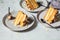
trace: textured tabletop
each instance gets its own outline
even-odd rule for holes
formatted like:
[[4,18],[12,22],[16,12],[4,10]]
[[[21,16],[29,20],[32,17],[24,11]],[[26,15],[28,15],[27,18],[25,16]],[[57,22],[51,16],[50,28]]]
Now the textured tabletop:
[[[10,7],[12,12],[14,9],[16,11],[21,10],[27,13],[31,13],[29,12],[28,12],[22,8],[21,9],[19,2],[21,1],[19,0],[0,0],[0,40],[60,40],[60,29],[59,31],[55,29],[47,28],[45,26],[38,22],[37,17],[36,19],[37,14],[38,13],[32,13],[31,12],[32,16],[33,14],[36,20],[36,24],[35,24],[34,28],[31,29],[24,32],[14,32],[10,30],[3,25],[2,20],[5,14],[6,15],[8,12],[8,7]],[[50,1],[51,0],[49,0],[49,1]]]

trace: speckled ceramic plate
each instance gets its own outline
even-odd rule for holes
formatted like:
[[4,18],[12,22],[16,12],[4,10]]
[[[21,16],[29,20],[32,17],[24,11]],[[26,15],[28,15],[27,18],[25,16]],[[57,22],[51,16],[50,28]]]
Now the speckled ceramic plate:
[[[27,29],[31,27],[33,26],[31,25],[33,25],[35,21],[33,15],[29,14],[26,15],[33,20],[31,23],[22,27],[19,25],[15,26],[13,23],[14,19],[12,20],[8,20],[7,17],[8,14],[6,14],[3,18],[3,24],[8,28],[14,31],[22,31]],[[11,11],[12,16],[16,17],[17,11],[13,11],[12,13]]]
[[[37,12],[41,10],[46,9],[44,8],[48,5],[47,4],[46,0],[42,1],[41,0],[37,0],[37,2],[39,5],[39,7],[37,9],[33,10],[29,10],[26,5],[25,0],[21,0],[20,2],[20,6],[24,9],[30,12]],[[42,5],[40,5],[40,4],[41,4]]]

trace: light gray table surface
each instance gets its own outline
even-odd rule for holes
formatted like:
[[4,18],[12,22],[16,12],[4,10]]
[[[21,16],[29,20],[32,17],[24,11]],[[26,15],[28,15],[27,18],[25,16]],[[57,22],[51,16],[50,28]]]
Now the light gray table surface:
[[[14,9],[16,11],[21,10],[25,12],[29,13],[31,12],[28,12],[25,10],[21,8],[19,4],[20,0],[0,0],[0,40],[60,40],[60,30],[58,31],[55,29],[47,28],[43,25],[37,21],[37,23],[36,27],[33,29],[29,31],[23,32],[14,32],[5,27],[2,22],[3,17],[8,13],[8,7],[10,7],[12,12]],[[36,13],[30,13],[35,16],[36,20],[37,20],[36,15],[38,14]]]

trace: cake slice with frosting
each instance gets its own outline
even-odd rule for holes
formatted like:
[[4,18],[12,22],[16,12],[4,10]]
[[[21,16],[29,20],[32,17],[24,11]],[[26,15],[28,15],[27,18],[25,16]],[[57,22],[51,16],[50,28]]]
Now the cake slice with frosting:
[[20,26],[23,26],[28,23],[27,22],[26,19],[27,21],[27,15],[22,12],[23,11],[18,11],[18,13],[14,21],[14,25],[16,25],[20,24]]
[[35,1],[37,0],[25,0],[27,7],[31,10],[33,10],[39,7],[37,2]]
[[44,18],[45,21],[50,24],[50,22],[51,24],[53,20],[55,20],[56,15],[58,11],[58,10],[54,8],[51,6],[50,6],[45,15]]

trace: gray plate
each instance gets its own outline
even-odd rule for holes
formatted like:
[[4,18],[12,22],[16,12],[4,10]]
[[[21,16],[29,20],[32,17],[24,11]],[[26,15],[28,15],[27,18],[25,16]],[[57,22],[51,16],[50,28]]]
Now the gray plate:
[[[59,21],[53,23],[48,25],[48,24],[42,22],[41,19],[43,19],[44,16],[47,10],[46,8],[46,10],[40,13],[39,11],[39,14],[37,16],[38,21],[43,25],[46,27],[51,28],[52,25],[52,28],[60,28],[60,13],[58,9],[58,15],[59,13],[58,18],[59,16]],[[50,27],[50,25],[51,25],[51,26]]]
[[47,4],[46,0],[42,1],[41,0],[37,0],[37,2],[40,4],[38,5],[42,4],[44,6],[39,6],[37,9],[33,10],[29,10],[26,5],[25,0],[21,0],[20,2],[20,6],[24,9],[30,12],[37,12],[41,10],[46,9],[44,8],[48,5]]
[[[31,27],[32,27],[32,26],[35,22],[34,18],[31,14],[27,14],[29,18],[31,18],[33,21],[29,24],[25,26],[21,27],[20,25],[16,26],[13,24],[13,22],[15,20],[8,20],[7,17],[8,14],[6,14],[3,18],[3,24],[8,28],[14,31],[22,31],[27,29]],[[17,13],[18,12],[15,11],[11,12],[13,14],[11,15],[15,17]]]

